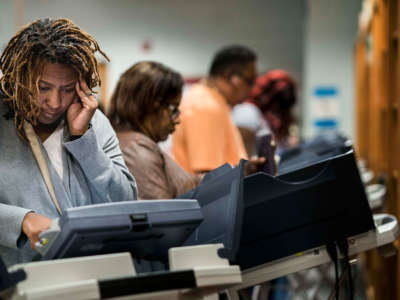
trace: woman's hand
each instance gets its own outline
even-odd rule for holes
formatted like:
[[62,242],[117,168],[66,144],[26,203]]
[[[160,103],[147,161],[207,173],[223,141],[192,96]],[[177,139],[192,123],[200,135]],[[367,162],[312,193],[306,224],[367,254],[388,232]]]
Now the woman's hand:
[[94,96],[92,95],[90,90],[85,82],[81,79],[78,84],[78,81],[75,86],[77,93],[78,97],[73,102],[68,109],[67,114],[67,118],[69,129],[71,135],[76,136],[83,135],[87,131],[89,127],[89,123],[96,110],[98,106],[98,103]]
[[30,241],[31,247],[34,251],[36,249],[35,245],[39,240],[39,234],[44,231],[50,228],[52,220],[48,218],[39,214],[32,212],[28,212],[25,216],[22,223],[22,230],[28,238]]
[[267,162],[265,157],[252,157],[246,162],[245,169],[245,176],[247,176],[255,173],[259,171],[262,166]]
[[266,148],[261,150],[261,154],[264,155],[259,157],[255,156],[250,158],[246,163],[245,176],[258,172],[264,172],[268,173],[273,176],[277,176],[277,161],[275,157],[276,144],[274,139],[272,138],[269,144],[261,145]]

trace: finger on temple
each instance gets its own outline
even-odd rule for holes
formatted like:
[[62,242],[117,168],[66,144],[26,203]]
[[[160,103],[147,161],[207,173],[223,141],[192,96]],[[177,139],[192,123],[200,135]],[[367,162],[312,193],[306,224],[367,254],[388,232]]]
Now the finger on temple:
[[82,92],[79,82],[77,81],[75,85],[75,88],[78,94],[80,94]]
[[81,100],[83,100],[83,98],[87,97],[87,96],[82,89],[82,88],[77,81],[76,88],[77,92],[79,97],[80,97]]
[[84,81],[81,77],[80,81],[80,85],[82,90],[85,91],[89,90],[89,89],[85,81],[85,79]]

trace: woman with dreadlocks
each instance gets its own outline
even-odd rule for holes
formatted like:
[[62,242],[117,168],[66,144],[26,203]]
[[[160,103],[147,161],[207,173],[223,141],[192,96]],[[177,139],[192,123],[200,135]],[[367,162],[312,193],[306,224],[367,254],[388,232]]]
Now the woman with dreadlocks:
[[96,109],[98,105],[92,90],[100,82],[95,55],[96,51],[108,59],[100,49],[95,39],[67,19],[44,19],[35,21],[23,28],[10,40],[0,58],[0,69],[3,74],[0,81],[0,253],[8,266],[17,263],[29,261],[36,254],[33,250],[39,234],[51,225],[51,219],[59,216],[66,209],[71,207],[115,201],[135,200],[137,196],[135,180],[128,170],[123,160],[116,136],[107,118]]

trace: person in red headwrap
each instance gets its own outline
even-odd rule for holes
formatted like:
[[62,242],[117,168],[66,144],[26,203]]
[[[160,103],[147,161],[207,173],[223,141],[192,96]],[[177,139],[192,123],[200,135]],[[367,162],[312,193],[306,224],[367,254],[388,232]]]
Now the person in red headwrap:
[[278,152],[279,149],[291,147],[298,143],[297,133],[293,132],[292,128],[295,126],[295,119],[292,110],[297,101],[296,90],[296,84],[292,76],[286,71],[279,69],[274,69],[258,77],[253,87],[250,97],[244,103],[234,106],[232,114],[235,123],[239,128],[248,147],[249,153],[255,153],[255,148],[254,143],[256,134],[261,130],[270,131],[277,146]]

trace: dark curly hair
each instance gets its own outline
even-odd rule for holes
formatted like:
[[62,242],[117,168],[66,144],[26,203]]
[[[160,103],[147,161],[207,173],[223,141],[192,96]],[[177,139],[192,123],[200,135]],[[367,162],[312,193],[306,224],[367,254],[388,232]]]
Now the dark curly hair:
[[122,74],[119,80],[116,88],[111,98],[108,116],[112,124],[115,128],[120,127],[127,127],[136,131],[144,133],[143,121],[147,115],[155,113],[160,106],[167,106],[175,99],[181,95],[184,82],[181,75],[168,67],[160,63],[151,61],[143,61],[134,65]]
[[[247,101],[253,103],[259,107],[267,120],[275,136],[278,141],[283,140],[289,133],[289,128],[295,121],[292,110],[297,101],[296,91],[297,87],[295,80],[289,73],[281,69],[273,69],[258,77],[253,87],[251,95]],[[274,119],[279,119],[281,122],[274,122]]]
[[45,62],[64,64],[73,68],[87,83],[90,89],[101,84],[95,52],[99,52],[109,61],[105,53],[101,51],[96,40],[77,26],[69,19],[50,19],[46,18],[35,21],[25,26],[10,39],[0,58],[0,69],[3,75],[0,79],[0,92],[4,100],[8,105],[14,118],[15,125],[19,135],[24,137],[23,127],[25,120],[36,126],[40,110],[37,98],[39,91],[38,84]]

